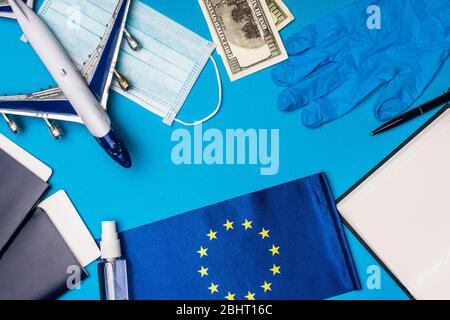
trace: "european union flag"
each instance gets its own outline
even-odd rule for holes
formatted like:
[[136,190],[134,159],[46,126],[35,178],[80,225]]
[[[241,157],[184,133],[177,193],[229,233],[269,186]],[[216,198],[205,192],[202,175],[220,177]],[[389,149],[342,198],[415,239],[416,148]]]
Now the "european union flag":
[[129,264],[129,283],[132,299],[249,299],[324,299],[360,288],[357,276],[333,197],[324,174],[319,174],[226,201],[124,232],[121,234],[123,249]]

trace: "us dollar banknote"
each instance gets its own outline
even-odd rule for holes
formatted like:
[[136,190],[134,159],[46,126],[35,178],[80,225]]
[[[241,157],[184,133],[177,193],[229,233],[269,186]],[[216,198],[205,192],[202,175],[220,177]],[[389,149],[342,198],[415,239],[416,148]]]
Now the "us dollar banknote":
[[286,5],[282,0],[265,0],[274,20],[278,30],[281,30],[294,20],[296,20],[294,16]]
[[221,56],[231,80],[233,81],[249,75],[287,59],[287,54],[270,11],[265,0],[199,0],[200,5],[215,43],[216,43],[218,52]]

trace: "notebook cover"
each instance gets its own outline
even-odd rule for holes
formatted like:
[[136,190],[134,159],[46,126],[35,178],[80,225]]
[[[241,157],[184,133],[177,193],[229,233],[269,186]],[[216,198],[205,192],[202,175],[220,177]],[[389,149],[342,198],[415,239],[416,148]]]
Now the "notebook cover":
[[49,185],[0,148],[0,240],[0,256],[5,251],[5,247],[13,235],[22,223],[38,200],[44,193]]
[[[430,125],[434,122],[448,109],[450,109],[450,106],[446,105],[417,130],[398,147],[390,154],[379,163],[370,171],[362,178],[351,187],[340,197],[336,201],[337,206],[342,201],[364,182],[374,173],[387,162],[392,158],[410,142]],[[405,293],[409,298],[414,299],[415,298],[402,282],[397,278],[394,274],[385,264],[380,257],[376,255],[370,247],[362,238],[345,218],[346,217],[341,216],[342,221],[345,225],[366,249],[376,260],[384,269],[396,283]]]
[[0,300],[24,300],[55,299],[68,290],[67,282],[72,273],[67,267],[74,267],[80,269],[80,280],[86,278],[87,274],[61,236],[43,209],[37,208],[23,227],[16,236],[0,259]]

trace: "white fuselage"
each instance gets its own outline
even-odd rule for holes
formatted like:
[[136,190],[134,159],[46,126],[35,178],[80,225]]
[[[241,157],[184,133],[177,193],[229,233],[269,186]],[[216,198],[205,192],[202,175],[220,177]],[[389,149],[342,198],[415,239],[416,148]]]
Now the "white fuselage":
[[104,137],[110,130],[110,119],[94,95],[89,88],[86,82],[56,38],[42,20],[21,0],[9,0],[15,16],[18,22],[29,42],[60,88],[91,134],[98,138]]

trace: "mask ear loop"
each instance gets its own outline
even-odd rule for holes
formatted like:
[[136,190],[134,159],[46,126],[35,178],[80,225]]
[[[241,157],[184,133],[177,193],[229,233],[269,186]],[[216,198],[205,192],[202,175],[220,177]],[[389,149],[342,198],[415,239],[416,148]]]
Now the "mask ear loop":
[[217,64],[215,60],[211,55],[210,59],[213,63],[215,70],[217,78],[218,90],[218,101],[217,105],[215,109],[211,114],[204,118],[200,120],[191,123],[182,121],[182,120],[175,118],[174,121],[175,121],[186,126],[196,126],[201,124],[209,120],[215,116],[219,111],[221,106],[222,100],[222,83]]

